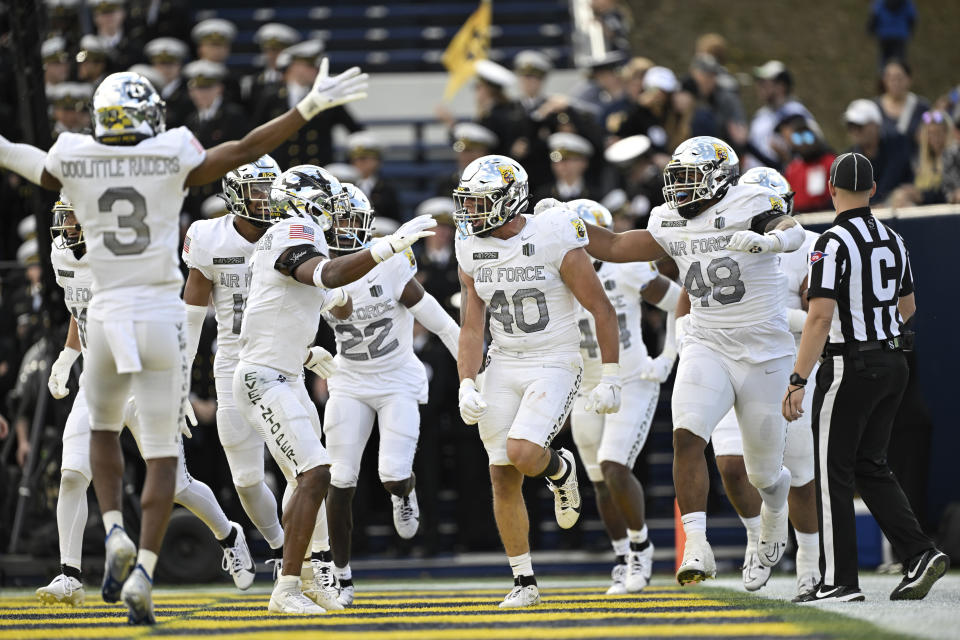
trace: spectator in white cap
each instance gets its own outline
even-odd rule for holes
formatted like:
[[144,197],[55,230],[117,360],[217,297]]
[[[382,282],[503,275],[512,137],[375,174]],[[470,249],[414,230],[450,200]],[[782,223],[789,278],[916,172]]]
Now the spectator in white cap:
[[78,80],[97,86],[106,75],[108,63],[109,51],[98,36],[89,34],[82,37],[79,44],[79,50],[76,56]]
[[283,73],[278,64],[278,58],[283,50],[301,41],[301,37],[298,31],[287,25],[279,23],[268,23],[261,26],[254,35],[254,42],[259,46],[261,54],[257,62],[262,63],[263,69],[258,73],[245,76],[241,82],[241,94],[244,102],[251,111],[255,108],[255,101],[266,91],[267,87],[274,88],[283,82]]
[[495,133],[483,126],[472,122],[460,122],[453,126],[451,134],[453,141],[452,147],[456,155],[456,169],[453,173],[446,176],[437,184],[436,195],[443,197],[450,197],[453,191],[458,185],[462,172],[471,162],[485,155],[491,154],[499,142]]
[[89,106],[93,93],[93,86],[86,83],[64,82],[47,89],[47,102],[52,107],[53,123],[51,135],[55,140],[62,132],[89,133],[91,124]]
[[520,95],[520,104],[528,114],[537,109],[545,99],[543,95],[543,85],[546,77],[553,67],[550,58],[542,52],[533,50],[523,50],[514,57],[514,72],[517,78]]
[[645,135],[649,139],[655,151],[668,156],[679,143],[690,137],[690,123],[694,106],[687,93],[682,91],[675,74],[668,68],[661,66],[653,66],[645,72],[643,79],[643,90],[637,101],[616,133],[618,137],[623,138],[638,135]]
[[662,188],[662,169],[654,161],[655,149],[647,135],[634,135],[620,140],[609,146],[604,153],[605,159],[619,171],[618,187],[606,197],[622,200],[617,207],[611,208],[612,213],[616,208],[623,214],[628,216],[634,221],[629,226],[635,226],[636,221],[646,217],[652,208],[663,203]]
[[192,104],[186,89],[186,84],[181,75],[183,65],[190,52],[187,44],[177,39],[168,37],[161,37],[152,40],[145,45],[144,54],[154,69],[163,79],[162,83],[154,86],[166,103],[168,127],[179,126],[184,123],[187,115],[192,109]]
[[116,71],[127,68],[140,59],[140,53],[142,49],[142,41],[138,41],[129,34],[130,30],[126,24],[127,19],[126,0],[87,0],[87,5],[92,11],[96,34],[110,53],[110,71]]
[[348,160],[357,170],[361,177],[353,183],[369,198],[377,217],[389,218],[398,222],[403,220],[395,187],[379,175],[382,162],[383,148],[382,144],[378,137],[372,131],[360,131],[352,134],[347,139]]
[[66,81],[70,73],[69,59],[64,38],[57,35],[44,41],[41,45],[41,56],[44,73],[44,81],[47,87]]
[[784,166],[790,161],[790,146],[775,130],[785,110],[802,114],[812,122],[813,117],[803,104],[792,95],[793,87],[793,76],[784,64],[777,60],[771,60],[760,66],[753,69],[756,94],[760,106],[752,118],[749,129],[749,141],[752,146],[752,151],[758,161],[768,166]]
[[534,194],[533,203],[546,198],[552,198],[565,202],[583,198],[594,199],[600,196],[585,181],[584,177],[594,150],[588,139],[576,134],[565,132],[557,132],[549,136],[548,141],[549,155],[554,179],[550,183],[542,185]]
[[844,114],[844,119],[849,137],[852,144],[848,151],[858,152],[867,157],[873,167],[876,178],[876,192],[871,199],[871,203],[879,204],[886,201],[896,187],[913,181],[913,174],[910,162],[910,144],[906,137],[895,130],[882,127],[883,118],[880,108],[875,101],[864,99],[856,99],[849,104]]
[[[230,56],[232,44],[236,36],[236,28],[234,24],[227,20],[216,18],[211,18],[198,23],[191,31],[191,37],[196,46],[197,58],[201,60],[206,60],[226,65]],[[224,93],[227,101],[237,104],[243,104],[239,81],[232,74],[223,79]]]

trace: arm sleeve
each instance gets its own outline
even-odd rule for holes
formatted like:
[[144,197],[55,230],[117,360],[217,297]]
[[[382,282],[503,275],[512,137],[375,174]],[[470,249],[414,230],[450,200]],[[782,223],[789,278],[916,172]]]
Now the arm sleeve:
[[843,244],[829,232],[822,235],[815,244],[809,258],[808,277],[808,298],[823,297],[837,299],[843,273],[844,261],[841,255]]
[[198,305],[186,305],[187,318],[186,329],[186,354],[188,367],[192,367],[197,352],[203,324],[207,311],[207,307]]
[[439,337],[454,359],[457,359],[458,350],[459,328],[452,318],[446,313],[434,297],[426,291],[420,301],[409,309],[419,323]]
[[[0,135],[0,166],[11,170],[36,185],[40,186],[42,173],[48,160],[48,154],[40,149],[28,144],[18,143],[12,143]],[[59,177],[57,173],[50,171],[51,175]]]

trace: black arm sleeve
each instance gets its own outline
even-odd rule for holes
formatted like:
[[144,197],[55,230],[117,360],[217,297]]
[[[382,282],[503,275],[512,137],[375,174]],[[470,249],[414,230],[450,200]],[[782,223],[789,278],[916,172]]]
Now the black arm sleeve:
[[781,218],[790,217],[782,211],[772,209],[759,214],[752,218],[751,223],[750,230],[756,233],[761,234],[773,229]]
[[297,267],[314,257],[325,257],[311,244],[304,244],[288,248],[279,256],[275,263],[274,268],[282,274],[292,277]]

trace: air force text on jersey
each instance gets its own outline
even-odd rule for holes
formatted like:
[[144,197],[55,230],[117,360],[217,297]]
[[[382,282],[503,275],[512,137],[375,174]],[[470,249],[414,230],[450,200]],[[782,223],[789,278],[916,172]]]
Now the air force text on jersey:
[[701,254],[715,252],[724,250],[730,242],[732,234],[718,236],[711,236],[699,238],[691,238],[687,240],[668,241],[668,249],[672,257],[680,256]]
[[150,156],[130,156],[128,157],[94,158],[83,158],[60,161],[60,171],[63,178],[82,178],[97,179],[172,175],[180,172],[180,162],[178,157]]
[[481,283],[490,282],[516,282],[539,281],[547,280],[544,274],[545,265],[527,265],[529,266],[491,267],[482,267],[478,270],[476,281]]

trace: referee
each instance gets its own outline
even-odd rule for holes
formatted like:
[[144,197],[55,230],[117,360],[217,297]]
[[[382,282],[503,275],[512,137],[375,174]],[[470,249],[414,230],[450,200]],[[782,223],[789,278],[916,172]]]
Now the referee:
[[909,258],[902,238],[873,216],[867,203],[876,190],[871,162],[858,152],[839,155],[830,168],[829,191],[837,213],[833,226],[819,237],[809,258],[809,309],[795,365],[783,403],[783,415],[791,422],[799,417],[808,374],[823,353],[814,391],[812,426],[815,448],[815,470],[820,538],[821,581],[817,588],[797,597],[794,602],[865,600],[859,588],[854,498],[857,489],[899,557],[904,559],[905,577],[890,595],[890,600],[922,599],[949,567],[949,558],[934,547],[933,541],[924,534],[886,459],[892,424],[908,378],[901,325],[916,311]]

